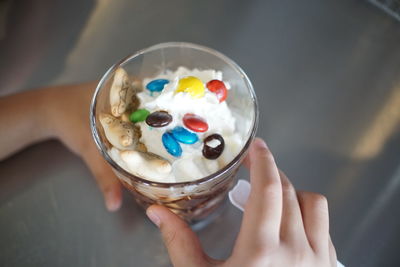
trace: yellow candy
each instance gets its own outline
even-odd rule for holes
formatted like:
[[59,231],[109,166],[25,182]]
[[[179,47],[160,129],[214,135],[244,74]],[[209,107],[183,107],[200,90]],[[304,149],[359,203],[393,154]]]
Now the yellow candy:
[[187,92],[194,98],[200,98],[204,96],[205,92],[205,88],[201,80],[197,78],[192,76],[190,76],[180,79],[176,90],[175,93],[182,92]]

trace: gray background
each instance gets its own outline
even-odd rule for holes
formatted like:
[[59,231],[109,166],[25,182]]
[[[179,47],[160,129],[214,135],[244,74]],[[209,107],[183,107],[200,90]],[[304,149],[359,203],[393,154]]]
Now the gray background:
[[[164,41],[188,41],[212,47],[231,57],[247,72],[254,85],[260,104],[260,124],[258,135],[266,139],[278,162],[299,189],[324,193],[330,202],[331,232],[340,260],[348,266],[400,266],[400,256],[397,243],[400,239],[400,218],[398,206],[400,198],[400,129],[400,23],[367,2],[342,0],[330,1],[288,1],[284,0],[256,1],[231,0],[209,1],[134,1],[130,0],[96,1],[38,1],[0,1],[0,86],[2,95],[50,84],[70,83],[97,79],[117,60],[139,49]],[[102,197],[85,165],[56,140],[32,146],[0,163],[0,266],[170,266],[169,260],[158,232],[126,192],[123,208],[115,214],[105,211]],[[199,233],[206,251],[218,259],[229,255],[240,225],[241,213],[229,206],[214,223]],[[246,177],[247,173],[242,171],[239,176]]]

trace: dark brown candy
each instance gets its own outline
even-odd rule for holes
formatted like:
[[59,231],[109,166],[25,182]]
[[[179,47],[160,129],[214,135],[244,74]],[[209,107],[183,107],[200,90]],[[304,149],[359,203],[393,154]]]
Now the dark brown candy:
[[222,154],[225,145],[224,140],[222,136],[218,134],[213,134],[204,139],[203,143],[203,148],[202,152],[204,157],[208,159],[216,159]]
[[147,116],[146,121],[147,124],[152,127],[163,127],[167,125],[172,122],[172,117],[168,112],[164,111],[156,111]]

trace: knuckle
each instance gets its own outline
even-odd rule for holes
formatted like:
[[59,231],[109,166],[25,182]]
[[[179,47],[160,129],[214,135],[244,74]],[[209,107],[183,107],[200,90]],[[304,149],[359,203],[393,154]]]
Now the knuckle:
[[282,179],[282,191],[285,193],[291,193],[289,194],[295,193],[295,190],[292,184],[286,180],[284,179]]
[[284,189],[283,190],[283,198],[287,200],[285,201],[289,201],[293,203],[298,203],[298,201],[295,190],[292,186],[292,188]]
[[163,234],[164,244],[165,242],[166,247],[171,247],[174,243],[174,241],[176,237],[176,231],[168,231]]
[[273,181],[269,181],[265,186],[262,191],[263,191],[262,194],[266,197],[274,199],[282,197],[281,196],[281,186],[279,182]]
[[314,202],[316,206],[325,207],[327,207],[328,202],[326,197],[320,194],[313,194],[313,198],[312,196],[313,202]]
[[328,218],[329,216],[328,202],[326,197],[320,194],[309,192],[298,192],[298,196],[300,201],[301,206],[311,211],[312,210],[314,214],[321,218]]
[[274,157],[270,150],[266,148],[262,148],[261,152],[260,150],[260,154],[259,156],[264,160],[268,162],[274,163],[275,161]]
[[311,202],[313,209],[314,209],[320,212],[327,213],[328,213],[328,202],[326,197],[320,194],[312,193],[310,196]]

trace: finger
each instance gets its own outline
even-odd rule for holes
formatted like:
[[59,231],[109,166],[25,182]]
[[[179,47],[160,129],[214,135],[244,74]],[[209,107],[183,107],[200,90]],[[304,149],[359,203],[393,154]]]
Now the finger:
[[98,185],[104,196],[106,206],[109,211],[115,211],[119,209],[122,203],[122,190],[121,185],[115,175],[112,171],[111,168],[100,155],[95,148],[89,148],[83,155],[83,159],[89,168],[97,182]]
[[250,155],[248,152],[244,159],[242,164],[248,169],[250,169]]
[[330,236],[329,237],[329,242],[328,240],[329,246],[329,256],[331,264],[331,266],[336,266],[337,262],[337,258],[336,251]]
[[328,205],[327,201],[325,197],[319,194],[307,192],[298,192],[298,197],[301,209],[305,232],[308,240],[311,246],[315,252],[327,251],[328,247],[329,231],[329,220]]
[[204,252],[198,238],[185,222],[175,214],[165,207],[156,205],[152,205],[147,209],[146,213],[150,220],[159,227],[161,232],[164,243],[167,248],[171,261],[174,266],[208,266],[212,261]]
[[280,170],[279,170],[282,186],[282,194],[283,201],[282,216],[281,227],[280,231],[281,239],[291,244],[304,244],[307,240],[303,224],[302,216],[299,203],[297,197],[296,192],[292,184],[284,173]]
[[251,190],[248,202],[246,203],[242,226],[238,239],[239,243],[243,243],[243,246],[256,242],[261,244],[275,241],[279,243],[279,233],[282,211],[282,188],[279,173],[273,157],[271,153],[263,140],[257,138],[250,147],[250,168]]

